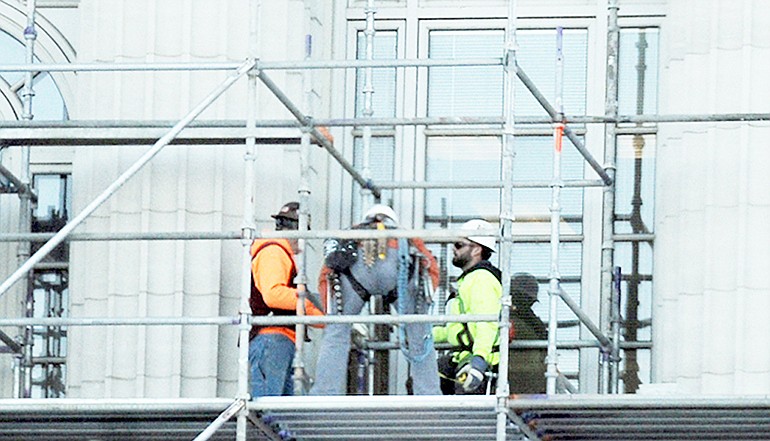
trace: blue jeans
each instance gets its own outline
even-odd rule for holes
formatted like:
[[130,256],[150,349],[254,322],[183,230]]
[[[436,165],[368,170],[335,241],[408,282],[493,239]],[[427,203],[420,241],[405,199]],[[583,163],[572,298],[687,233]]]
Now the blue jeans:
[[[351,343],[351,324],[325,324],[316,369],[315,383],[310,391],[310,395],[345,395],[348,357]],[[415,395],[441,395],[438,372],[436,353],[431,340],[426,347],[426,340],[431,332],[431,325],[427,323],[406,324],[406,338],[409,344],[409,355],[420,355],[409,362]],[[398,267],[396,250],[391,248],[386,259],[370,267],[362,262],[364,252],[359,252],[358,261],[351,267],[351,271],[358,281],[373,295],[384,295],[396,288],[396,283]],[[356,315],[360,313],[365,303],[352,286],[346,275],[340,275],[342,297],[342,315]],[[423,313],[416,310],[414,298],[415,293],[411,292],[406,301],[406,313]],[[337,315],[336,308],[331,308],[328,315]]]
[[251,398],[254,399],[263,396],[293,395],[292,364],[295,352],[295,344],[287,337],[281,334],[268,333],[258,335],[252,339],[249,345],[250,385]]

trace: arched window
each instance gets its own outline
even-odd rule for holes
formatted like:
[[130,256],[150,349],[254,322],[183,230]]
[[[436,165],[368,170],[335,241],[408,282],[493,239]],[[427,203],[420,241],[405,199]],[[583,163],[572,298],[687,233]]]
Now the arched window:
[[[46,72],[41,72],[34,75],[33,86],[34,93],[32,110],[34,120],[67,120],[68,116],[66,105],[59,89],[50,74]],[[0,115],[4,120],[21,119],[22,111],[22,99],[21,94],[24,86],[25,72],[0,72],[0,91],[3,96],[0,102]],[[0,59],[2,64],[24,64],[26,56],[25,44],[4,31],[0,30]],[[36,56],[36,62],[40,60]]]
[[[70,166],[63,160],[54,159],[50,154],[37,155],[37,149],[32,149],[30,168],[32,174],[32,185],[38,197],[32,211],[30,230],[34,232],[56,232],[68,220],[72,199]],[[25,344],[32,344],[32,367],[24,366],[22,371],[31,373],[31,388],[20,387],[20,395],[37,398],[55,398],[65,396],[67,333],[66,327],[52,327],[34,326],[31,333],[24,336]],[[68,287],[69,245],[63,244],[46,258],[44,268],[34,268],[30,279],[26,315],[36,317],[67,317],[69,308]],[[32,120],[37,121],[61,121],[69,118],[66,102],[59,86],[49,72],[38,72],[33,75]],[[0,65],[26,64],[27,51],[20,33],[26,18],[18,10],[4,3],[0,9]],[[0,121],[23,120],[25,72],[0,72]],[[36,62],[45,63],[67,62],[73,53],[65,54],[61,48],[71,48],[66,41],[54,41],[55,37],[64,38],[41,16],[39,21],[46,26],[38,29],[40,40],[35,43]],[[18,173],[19,146],[1,145],[0,150],[0,162],[12,173]],[[10,194],[1,202],[6,206],[19,203]],[[56,73],[61,80],[75,73]],[[41,243],[32,243],[32,253],[40,247]],[[0,179],[0,187],[9,182]],[[16,209],[0,211],[19,213]]]

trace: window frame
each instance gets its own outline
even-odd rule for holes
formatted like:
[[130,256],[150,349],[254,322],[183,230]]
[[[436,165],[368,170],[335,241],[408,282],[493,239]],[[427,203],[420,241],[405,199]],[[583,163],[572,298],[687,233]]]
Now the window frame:
[[[394,164],[393,175],[395,180],[404,179],[404,170],[396,165],[404,163],[404,158],[409,158],[410,152],[404,152],[403,134],[404,130],[403,126],[372,128],[372,137],[390,137],[394,139]],[[405,44],[406,22],[402,19],[383,19],[375,21],[375,40],[379,31],[392,31],[396,33],[396,57],[400,59],[405,58]],[[344,82],[348,91],[345,95],[344,112],[345,118],[355,118],[357,97],[357,74],[356,69],[346,69]],[[366,30],[366,20],[348,20],[346,38],[346,57],[350,60],[356,60],[358,52],[358,33]],[[405,68],[396,68],[395,98],[395,117],[400,118],[404,111]],[[345,127],[343,150],[345,158],[352,164],[354,163],[355,145],[356,138],[360,138],[362,129],[358,127]],[[341,200],[361,200],[360,187],[345,173],[342,179]],[[341,204],[340,210],[342,226],[347,226],[358,221],[355,217],[355,204]],[[398,192],[394,192],[394,209],[399,212],[398,206],[400,198]],[[374,90],[373,100],[377,100],[377,90]]]

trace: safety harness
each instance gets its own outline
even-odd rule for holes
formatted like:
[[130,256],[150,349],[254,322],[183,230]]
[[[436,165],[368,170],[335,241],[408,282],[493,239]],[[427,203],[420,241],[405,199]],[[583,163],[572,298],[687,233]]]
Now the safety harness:
[[[406,314],[410,283],[414,284],[415,301],[415,313],[426,313],[429,299],[425,291],[425,269],[422,264],[422,260],[418,254],[412,252],[408,239],[402,237],[398,242],[398,263],[397,284],[395,289],[385,295],[383,299],[387,306],[395,302],[398,314]],[[343,314],[343,300],[340,276],[345,275],[353,289],[364,302],[370,301],[371,294],[351,273],[350,268],[357,259],[358,247],[358,242],[350,240],[344,241],[333,239],[326,242],[324,246],[327,266],[331,270],[328,276],[330,294],[337,314]],[[423,360],[430,354],[432,347],[432,333],[427,332],[422,349],[415,354],[410,354],[407,342],[405,323],[399,323],[400,348],[410,362],[419,362]],[[366,241],[361,244],[361,251],[365,254],[362,258],[365,265],[372,266],[377,259],[385,259],[387,252],[387,239],[375,241]],[[360,225],[354,228],[368,228],[385,229],[381,222]]]
[[[397,310],[400,315],[406,314],[407,305],[406,301],[409,294],[409,270],[413,255],[410,254],[409,244],[407,239],[401,237],[398,248],[399,268],[397,284]],[[426,332],[423,342],[423,347],[419,352],[413,355],[411,354],[407,343],[406,330],[406,323],[399,323],[399,331],[400,349],[410,363],[418,363],[422,361],[430,354],[433,347],[433,343],[432,332]],[[415,263],[413,266],[412,283],[416,283],[413,302],[415,302],[414,313],[425,313],[425,308],[426,300],[424,281],[419,257],[415,257]]]

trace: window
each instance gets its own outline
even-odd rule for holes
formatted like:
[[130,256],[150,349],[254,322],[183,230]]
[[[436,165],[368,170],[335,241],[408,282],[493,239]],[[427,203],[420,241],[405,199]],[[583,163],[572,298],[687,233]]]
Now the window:
[[[67,349],[67,327],[49,326],[34,326],[32,331],[33,343],[32,397],[39,398],[56,398],[64,396],[66,371],[65,360]],[[36,318],[49,317],[67,317],[69,301],[68,278],[69,245],[65,242],[52,251],[35,269],[32,276],[32,310],[26,313]],[[33,179],[33,185],[38,195],[38,202],[33,211],[32,222],[32,232],[57,232],[68,220],[71,212],[72,194],[72,183],[71,176],[67,174],[36,174]],[[33,247],[33,252],[43,245],[37,242]]]
[[[62,97],[56,84],[49,73],[41,72],[34,75],[33,84],[35,92],[33,110],[34,120],[62,120],[67,119],[67,110]],[[7,119],[21,119],[22,110],[21,105],[21,92],[23,88],[25,75],[23,72],[0,72],[0,110],[0,118]],[[0,51],[4,64],[21,64],[25,63],[26,52],[24,44],[9,34],[0,30]]]
[[[427,112],[429,116],[503,116],[503,69],[499,66],[452,67],[429,68]],[[426,181],[488,181],[501,179],[501,136],[450,136],[430,136],[426,141]],[[500,211],[500,189],[438,189],[426,191],[425,206],[426,227],[455,226],[472,217],[496,219]],[[555,103],[556,47],[556,31],[552,29],[524,29],[517,32],[518,63],[551,103]],[[502,56],[505,32],[501,29],[475,30],[430,30],[429,58],[455,59]],[[563,100],[565,111],[571,114],[584,114],[586,109],[587,79],[587,31],[583,29],[566,29],[563,34],[564,74]],[[516,137],[513,173],[515,183],[551,180],[553,143],[549,126],[544,126],[542,135]],[[529,272],[541,280],[540,302],[535,304],[534,310],[543,320],[548,318],[548,278],[551,269],[549,243],[517,241],[514,245],[511,273]],[[550,232],[551,188],[516,188],[514,192],[514,215],[520,219],[528,218],[531,222],[516,222],[516,233],[546,235]],[[563,287],[578,303],[581,297],[582,244],[574,242],[560,244],[560,272]],[[579,188],[564,188],[561,195],[562,215],[565,221],[562,227],[562,234],[582,233],[583,190]],[[522,83],[516,81],[515,108],[517,116],[548,116]],[[584,161],[576,149],[564,148],[562,158],[562,178],[566,180],[584,179]],[[579,340],[578,319],[564,303],[559,302],[560,340]],[[560,371],[572,377],[577,377],[579,354],[577,350],[560,351]],[[434,246],[435,254],[449,260],[442,262],[453,278],[459,276],[459,270],[451,265],[451,252]]]
[[[623,134],[620,126],[617,141],[617,154],[615,232],[620,233],[653,233],[656,136],[654,124],[638,125],[634,134]],[[652,114],[657,113],[658,28],[628,28],[621,30],[619,56],[619,113],[623,115]],[[628,342],[651,341],[653,246],[652,242],[633,241],[617,243],[615,249],[615,265],[621,267],[623,281],[621,289],[623,325],[622,338]],[[640,383],[650,383],[650,349],[625,349],[621,355],[621,388],[626,393],[635,393]]]
[[[28,289],[26,315],[30,317],[57,317],[66,316],[69,302],[68,283],[68,244],[64,243],[57,247],[32,270]],[[34,326],[25,337],[25,343],[32,343],[32,383],[31,396],[37,398],[64,397],[65,364],[67,333],[66,328]],[[43,173],[33,176],[32,185],[38,195],[38,204],[33,208],[30,228],[32,232],[56,232],[65,224],[71,212],[72,183],[69,174]],[[33,75],[34,93],[32,111],[34,121],[67,120],[68,112],[61,93],[50,73],[40,72]],[[26,74],[22,72],[0,72],[0,119],[11,120],[23,118],[23,93]],[[6,64],[24,64],[26,60],[26,50],[23,42],[7,32],[0,30],[0,58]],[[18,157],[15,145],[0,150],[0,160],[11,160],[12,170],[17,170],[13,159]],[[40,170],[40,157],[33,148],[30,160],[31,165]],[[33,253],[41,247],[43,243],[33,243],[31,249]],[[55,162],[60,164],[65,162],[56,157]],[[52,160],[49,154],[46,160]]]
[[[371,137],[368,157],[370,178],[376,181],[390,181],[394,179],[395,163],[395,138],[392,129]],[[371,104],[372,117],[394,117],[396,113],[396,70],[392,68],[373,68],[371,86],[373,90]],[[398,40],[396,31],[377,31],[374,36],[373,45],[373,59],[397,59]],[[358,69],[356,75],[356,91],[355,108],[356,118],[365,116],[365,93],[366,82],[365,69]],[[364,170],[364,143],[361,131],[355,131],[354,138],[353,164],[357,170]],[[357,59],[366,59],[366,37],[363,31],[357,31]],[[361,198],[353,197],[353,218],[356,222],[362,213]],[[392,191],[383,191],[382,201],[388,205],[392,200]],[[361,189],[356,183],[354,191]]]

